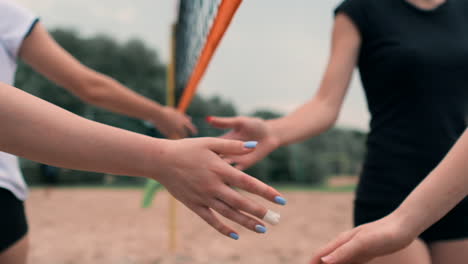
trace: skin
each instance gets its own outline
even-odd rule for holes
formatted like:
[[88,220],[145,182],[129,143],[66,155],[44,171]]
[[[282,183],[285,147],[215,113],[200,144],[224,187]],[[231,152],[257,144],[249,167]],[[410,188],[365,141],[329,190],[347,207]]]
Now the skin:
[[197,133],[197,129],[191,122],[190,118],[173,108],[163,106],[136,93],[108,76],[99,73],[87,67],[82,64],[60,46],[50,35],[39,21],[30,34],[23,42],[19,54],[20,58],[28,64],[35,70],[43,75],[55,83],[61,86],[86,102],[106,109],[118,113],[152,122],[166,137],[174,137],[183,138]]
[[468,131],[465,132],[459,141],[452,149],[445,158],[411,194],[406,199],[398,209],[388,216],[375,222],[360,226],[350,231],[341,234],[338,238],[331,242],[317,253],[311,264],[327,263],[332,264],[365,263],[376,257],[393,253],[406,247],[426,229],[440,219],[452,209],[463,199],[468,195],[468,164],[465,159],[468,155]]
[[[164,135],[169,138],[184,138],[188,136],[197,134],[197,130],[189,117],[173,108],[163,106],[134,92],[108,76],[99,73],[83,65],[57,43],[39,21],[34,27],[29,36],[24,39],[19,51],[20,58],[38,72],[86,102],[114,112],[149,121]],[[20,264],[26,262],[28,247],[21,243],[20,247],[15,245],[10,249],[0,255],[0,263],[9,264],[9,263]],[[24,240],[28,240],[27,235]]]
[[248,138],[262,142],[255,151],[244,156],[226,156],[227,160],[237,164],[238,169],[245,169],[256,163],[278,147],[302,141],[315,136],[331,128],[336,121],[350,82],[356,64],[361,41],[358,31],[347,16],[341,14],[337,15],[333,32],[331,52],[328,65],[318,91],[312,99],[287,116],[281,118],[266,121],[258,118],[242,117],[225,118],[215,117],[208,118],[208,122],[215,127],[232,130],[222,137],[226,138],[243,140]]
[[[43,163],[66,168],[140,177],[145,177],[157,180],[165,186],[171,194],[222,234],[227,236],[237,232],[219,219],[214,213],[215,212],[253,231],[256,225],[265,225],[259,220],[268,212],[265,207],[244,197],[231,188],[236,187],[257,195],[273,202],[276,196],[282,196],[278,191],[254,178],[234,168],[221,159],[219,155],[241,155],[252,152],[242,141],[211,138],[172,140],[157,139],[87,120],[13,87],[0,83],[0,122],[2,126],[0,133],[0,150]],[[0,258],[7,256],[15,256],[16,252],[7,250]],[[25,254],[18,254],[18,261],[25,258]],[[17,248],[28,248],[23,244],[13,246]]]
[[[315,136],[325,131],[334,125],[339,113],[354,70],[362,41],[358,30],[351,20],[344,14],[337,14],[332,35],[331,52],[326,70],[318,91],[312,99],[304,104],[295,111],[284,117],[267,121],[260,119],[245,117],[226,118],[214,117],[209,118],[208,122],[217,128],[232,129],[222,138],[244,140],[248,138],[259,141],[260,145],[255,151],[244,156],[232,155],[225,156],[225,160],[240,169],[245,169],[259,161],[275,149],[281,146],[301,141]],[[372,260],[372,264],[414,263],[425,264],[438,264],[449,263],[464,264],[468,258],[468,240],[450,241],[439,241],[429,245],[418,239],[414,241],[415,236],[412,232],[404,233],[411,234],[411,241],[406,235],[401,242],[381,246],[395,253]],[[440,0],[435,1],[411,0],[410,3],[424,9],[433,9],[444,2]],[[364,227],[362,227],[341,236],[340,241],[346,241]],[[384,222],[381,226],[385,225],[387,229],[394,229],[399,226],[388,224],[394,222],[393,218],[383,220]],[[364,229],[372,236],[371,230],[373,226]],[[387,230],[387,234],[393,234],[396,230]],[[401,245],[406,245],[405,250],[395,251],[401,249]]]

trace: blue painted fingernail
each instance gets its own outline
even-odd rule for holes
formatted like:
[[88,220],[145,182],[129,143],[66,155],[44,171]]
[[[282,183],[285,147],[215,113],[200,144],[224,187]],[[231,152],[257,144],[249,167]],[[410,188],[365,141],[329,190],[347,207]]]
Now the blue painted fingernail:
[[265,226],[261,225],[257,225],[256,224],[255,229],[258,233],[266,233],[267,229]]
[[229,236],[230,237],[235,240],[238,240],[239,239],[239,235],[235,233],[230,233]]
[[284,198],[280,196],[276,196],[274,199],[274,201],[278,204],[282,205],[286,205],[287,204],[287,200]]
[[258,142],[256,141],[247,141],[249,142],[245,142],[244,145],[245,148],[255,148],[257,146]]

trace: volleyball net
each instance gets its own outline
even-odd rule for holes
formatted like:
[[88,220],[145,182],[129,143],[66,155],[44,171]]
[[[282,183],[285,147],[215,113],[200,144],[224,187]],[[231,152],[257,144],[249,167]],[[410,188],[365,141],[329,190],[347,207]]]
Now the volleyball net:
[[[196,92],[198,85],[206,72],[212,58],[219,44],[230,24],[242,0],[179,0],[177,19],[172,27],[171,46],[171,51],[167,74],[167,105],[175,107],[182,112],[186,112]],[[174,198],[171,198],[169,206],[169,247],[173,252],[176,247],[176,202]],[[162,187],[159,183],[150,180],[146,186],[143,201],[143,207],[149,207],[151,204],[158,189]]]

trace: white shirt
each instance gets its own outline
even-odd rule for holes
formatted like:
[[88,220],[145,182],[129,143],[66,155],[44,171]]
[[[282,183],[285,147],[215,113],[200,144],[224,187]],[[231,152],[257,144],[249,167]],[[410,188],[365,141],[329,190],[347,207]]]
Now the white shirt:
[[[13,0],[0,0],[0,81],[13,86],[17,65],[18,53],[24,39],[30,32],[38,20],[37,16],[18,5]],[[27,196],[27,188],[20,169],[17,157],[0,151],[0,188],[4,188],[10,190],[19,200],[25,200]]]

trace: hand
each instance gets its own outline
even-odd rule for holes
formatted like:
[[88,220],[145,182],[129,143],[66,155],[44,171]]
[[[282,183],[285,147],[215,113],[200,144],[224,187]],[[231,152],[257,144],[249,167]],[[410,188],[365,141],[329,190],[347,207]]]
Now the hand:
[[250,176],[234,168],[221,159],[218,155],[242,155],[254,151],[246,147],[242,141],[228,140],[213,138],[199,138],[173,141],[168,141],[168,145],[164,160],[165,168],[154,168],[162,176],[157,178],[168,190],[172,195],[221,233],[234,239],[238,238],[237,232],[223,223],[215,216],[214,211],[227,218],[253,231],[260,233],[266,232],[265,225],[260,221],[266,214],[268,210],[263,206],[246,198],[232,188],[236,187],[260,196],[270,201],[284,204],[280,193],[273,188]]
[[191,118],[175,109],[171,107],[163,107],[156,118],[151,121],[155,126],[162,134],[168,138],[183,138],[187,137],[191,135],[195,135],[198,133],[197,129],[193,123],[191,122]]
[[259,144],[255,151],[245,155],[227,155],[223,156],[226,161],[231,164],[235,164],[235,167],[241,170],[246,169],[265,157],[279,146],[279,140],[272,131],[265,120],[257,118],[243,117],[224,118],[218,117],[208,117],[207,122],[216,128],[227,129],[232,129],[231,131],[221,137],[226,139],[247,140],[255,140],[259,142]]
[[377,257],[390,254],[405,248],[411,244],[416,239],[417,235],[411,230],[406,230],[406,225],[396,217],[393,214],[380,220],[354,228],[355,229],[342,233],[338,238],[331,242],[323,248],[315,255],[310,264],[342,264],[365,263]]

